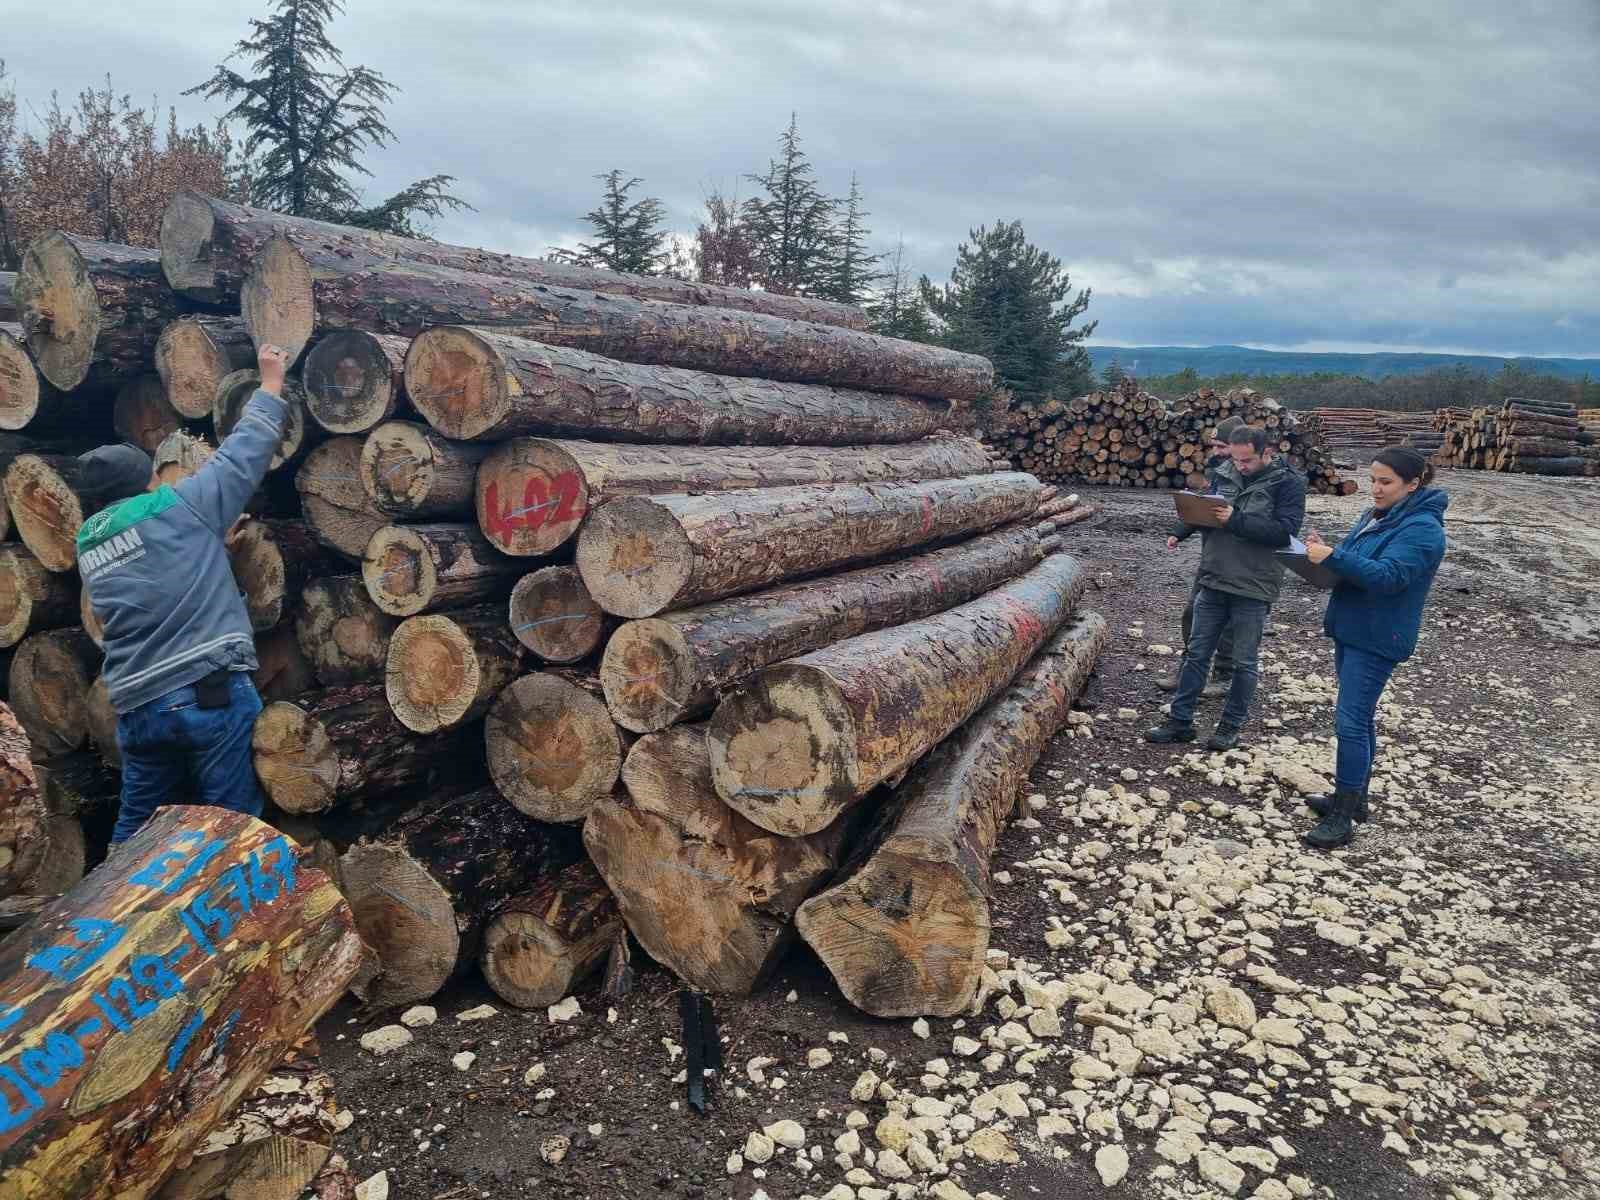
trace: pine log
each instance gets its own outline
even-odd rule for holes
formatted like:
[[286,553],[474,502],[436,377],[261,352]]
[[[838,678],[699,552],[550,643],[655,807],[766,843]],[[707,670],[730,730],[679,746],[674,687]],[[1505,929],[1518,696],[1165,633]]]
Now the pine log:
[[19,643],[10,667],[9,694],[11,705],[32,742],[35,756],[42,760],[69,753],[84,745],[88,732],[84,700],[98,673],[103,653],[79,627],[36,632]]
[[377,507],[361,483],[360,464],[363,440],[356,437],[335,437],[314,448],[296,472],[295,486],[300,498],[304,517],[322,543],[350,559],[360,560],[374,534],[389,524],[391,518]]
[[0,322],[0,430],[20,430],[26,427],[33,438],[45,433],[81,435],[103,424],[107,409],[106,398],[99,390],[86,386],[67,393],[57,389],[44,378],[28,352],[20,325]]
[[564,999],[604,964],[613,942],[624,926],[614,898],[593,865],[585,858],[504,903],[485,929],[480,960],[484,976],[498,997],[520,1009],[540,1009]]
[[819,578],[656,617],[624,623],[608,641],[599,670],[611,714],[622,727],[638,732],[656,731],[708,711],[721,687],[767,666],[850,637],[924,617],[965,602],[1035,566],[1045,553],[1039,526],[1006,529],[908,559]]
[[1085,613],[1054,637],[1011,686],[924,759],[897,790],[886,835],[858,872],[800,906],[797,921],[802,938],[816,951],[852,1004],[878,1017],[953,1016],[967,1007],[976,993],[990,940],[990,860],[1036,760],[1067,717],[1106,640],[1106,621],[1097,613]]
[[619,777],[625,748],[624,736],[610,717],[594,678],[576,670],[535,672],[521,677],[504,689],[491,706],[484,727],[489,772],[501,794],[520,811],[544,822],[581,822],[596,802],[611,794]]
[[512,591],[509,604],[509,627],[521,643],[545,661],[560,664],[574,663],[586,658],[598,649],[616,623],[590,597],[576,566],[549,566],[531,572],[519,579]]
[[252,742],[256,774],[271,801],[289,814],[319,813],[337,806],[348,809],[378,797],[408,789],[425,796],[429,778],[440,768],[448,769],[466,751],[462,738],[451,733],[423,736],[404,728],[390,711],[381,682],[312,691],[292,701],[279,701],[266,705],[255,723]]
[[730,809],[717,795],[711,780],[704,725],[683,725],[641,738],[631,749],[622,774],[626,790],[596,804],[584,826],[585,847],[614,894],[627,925],[646,952],[693,987],[718,994],[748,995],[769,976],[794,939],[793,915],[802,901],[830,878],[851,837],[853,822],[847,816],[820,834],[792,838],[775,836]]
[[699,283],[663,276],[633,275],[383,233],[281,214],[187,191],[175,195],[163,216],[160,236],[162,268],[173,289],[201,303],[225,304],[238,297],[255,258],[275,236],[288,240],[314,271],[335,271],[405,263],[447,266],[541,285],[582,288],[652,300],[763,312],[788,319],[864,329],[869,321],[862,308],[823,300]]
[[435,429],[451,438],[496,440],[515,435],[590,436],[625,442],[711,444],[782,444],[861,445],[913,441],[944,426],[950,417],[942,408],[910,397],[632,363],[544,343],[497,330],[439,326],[423,331],[412,343],[406,359],[407,389],[413,403]]
[[121,385],[112,404],[112,422],[114,431],[119,439],[137,446],[152,454],[170,436],[181,429],[181,417],[168,400],[165,387],[159,376],[147,373],[132,377]]
[[[232,372],[219,383],[211,412],[215,432],[219,439],[225,439],[242,416],[249,401],[260,386],[260,375],[253,367]],[[298,456],[308,444],[304,412],[304,395],[297,380],[286,380],[282,399],[286,402],[287,416],[284,435],[268,469],[275,470]]]
[[1500,469],[1508,472],[1574,477],[1600,475],[1600,463],[1593,459],[1582,457],[1545,457],[1508,460]]
[[[794,321],[754,312],[641,300],[589,290],[555,287],[420,263],[364,265],[358,261],[333,259],[314,272],[292,245],[280,238],[269,241],[254,261],[241,292],[241,310],[257,344],[273,342],[297,355],[315,330],[352,329],[413,336],[434,325],[481,325],[622,360],[786,381],[820,383],[965,401],[977,400],[994,384],[992,364],[977,356],[848,329]],[[408,389],[415,404],[421,400],[408,371]]]
[[162,483],[172,486],[182,480],[193,476],[215,454],[215,448],[203,438],[180,429],[167,437],[154,449],[152,456],[156,473]]
[[441,523],[422,525],[390,525],[374,533],[362,560],[362,576],[372,600],[383,612],[404,617],[435,609],[457,606],[507,594],[526,566],[519,561],[499,553],[474,525]]
[[181,312],[183,302],[165,286],[157,251],[96,241],[57,231],[38,238],[24,253],[12,295],[29,350],[45,378],[61,391],[69,391],[91,378],[106,385],[147,371],[161,329]]
[[408,729],[427,734],[471,720],[485,712],[496,695],[516,677],[525,651],[507,627],[504,604],[487,604],[465,609],[408,618],[395,629],[390,642],[385,670],[386,694],[396,716]]
[[302,653],[311,663],[320,684],[329,687],[382,678],[390,639],[399,620],[382,611],[372,600],[360,575],[339,575],[310,580],[302,592],[300,609],[295,621],[295,631]]
[[95,755],[88,752],[63,756],[33,764],[36,792],[0,790],[0,894],[59,895],[75,885],[91,864],[100,860],[114,824],[120,796],[120,777]]
[[1068,555],[1057,553],[1018,579],[961,606],[920,620],[852,638],[763,670],[728,692],[711,718],[708,737],[716,789],[732,807],[765,829],[789,835],[817,832],[854,805],[873,787],[900,774],[1003,689],[1046,640],[1066,621],[1087,580],[1079,562]]
[[263,702],[291,699],[316,687],[317,680],[311,664],[302,652],[294,631],[287,625],[281,625],[270,631],[257,635],[254,644],[259,667],[253,674],[253,681]]
[[276,627],[294,611],[308,579],[338,571],[344,564],[321,546],[311,528],[302,521],[247,519],[232,538],[230,552],[233,574],[242,594],[253,629],[257,634]]
[[637,619],[758,588],[787,579],[998,526],[1028,515],[1037,504],[1040,484],[1031,475],[996,473],[960,479],[906,483],[776,488],[698,496],[633,497],[615,501],[594,512],[577,540],[577,563],[592,597],[608,612]]
[[75,539],[79,527],[97,508],[80,494],[82,468],[76,456],[57,454],[19,454],[5,470],[4,485],[9,511],[18,536],[47,571],[64,572],[76,569]]
[[89,744],[104,762],[111,767],[120,768],[121,758],[117,737],[118,715],[111,703],[108,688],[103,675],[98,675],[85,696],[85,715]]
[[297,865],[293,843],[254,818],[222,809],[175,806],[161,810],[117,855],[0,946],[0,1009],[14,1015],[0,1041],[0,1056],[13,1064],[0,1074],[12,1120],[0,1135],[0,1161],[13,1194],[95,1198],[152,1196],[169,1173],[339,997],[355,972],[362,950],[347,907],[324,875]]
[[255,362],[255,350],[242,319],[236,316],[197,316],[181,318],[168,324],[161,332],[154,349],[154,366],[163,384],[169,404],[183,419],[197,420],[211,415],[217,393],[223,380],[235,372],[252,368]]
[[376,427],[365,438],[361,460],[362,482],[369,496],[381,510],[413,519],[420,517],[465,517],[473,512],[475,478],[480,464],[494,447],[476,443],[450,441],[423,425],[392,420]]
[[587,513],[619,497],[714,492],[803,485],[933,480],[989,473],[990,465],[981,443],[965,438],[928,439],[908,445],[852,447],[799,446],[765,447],[634,446],[519,437],[497,446],[477,470],[476,511],[480,528],[495,546],[512,555],[546,554],[572,536]]
[[22,884],[37,868],[48,848],[47,810],[35,767],[31,760],[32,746],[29,738],[11,707],[0,702],[0,898],[13,896],[22,889]]
[[375,954],[375,970],[364,971],[352,987],[358,997],[376,1009],[425,1000],[476,959],[485,925],[501,904],[580,858],[581,845],[577,829],[539,824],[522,815],[492,789],[484,789],[407,816],[380,839],[355,844],[341,859],[341,880],[363,938]]
[[361,330],[340,330],[321,339],[307,355],[302,375],[309,413],[320,426],[334,434],[364,434],[393,417],[407,405],[404,384],[404,364],[409,338],[371,333]]
[[57,573],[46,570],[27,549],[13,544],[0,545],[0,647],[15,646],[29,633],[73,624],[78,621],[80,608],[78,578],[75,573]]

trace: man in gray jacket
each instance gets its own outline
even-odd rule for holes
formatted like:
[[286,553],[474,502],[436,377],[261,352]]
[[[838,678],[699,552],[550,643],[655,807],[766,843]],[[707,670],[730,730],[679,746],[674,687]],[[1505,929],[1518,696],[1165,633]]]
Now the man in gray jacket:
[[252,764],[251,733],[262,706],[249,673],[257,667],[251,624],[230,567],[224,538],[265,476],[285,431],[288,413],[282,396],[287,357],[277,346],[262,346],[257,357],[261,383],[233,431],[201,470],[171,487],[158,481],[149,455],[130,445],[103,446],[82,456],[84,487],[90,501],[106,504],[77,531],[78,566],[95,616],[104,625],[104,676],[118,720],[117,740],[122,759],[122,789],[113,845],[122,843],[185,786],[199,802],[257,815],[264,804]]

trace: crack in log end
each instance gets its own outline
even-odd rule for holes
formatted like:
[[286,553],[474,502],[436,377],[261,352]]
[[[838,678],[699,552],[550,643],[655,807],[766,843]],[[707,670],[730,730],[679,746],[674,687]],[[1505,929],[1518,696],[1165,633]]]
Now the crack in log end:
[[695,569],[695,552],[681,525],[669,510],[642,496],[614,500],[595,509],[579,532],[575,557],[583,581],[593,599],[606,611],[625,618],[651,617],[668,607],[689,582]]
[[63,392],[76,387],[87,378],[103,320],[100,301],[79,250],[62,233],[53,232],[33,242],[25,252],[11,292],[27,346],[44,377]]
[[424,330],[413,340],[406,354],[404,372],[407,394],[428,423],[446,437],[470,440],[497,426],[509,404],[512,392],[506,369],[497,354],[472,330],[454,326],[440,326]]

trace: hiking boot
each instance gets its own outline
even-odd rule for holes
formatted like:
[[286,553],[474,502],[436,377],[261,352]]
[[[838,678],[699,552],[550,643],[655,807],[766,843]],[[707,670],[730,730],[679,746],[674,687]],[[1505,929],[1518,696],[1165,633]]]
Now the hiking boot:
[[1180,665],[1168,674],[1159,678],[1156,682],[1156,686],[1161,690],[1171,692],[1176,690],[1181,680],[1182,668],[1180,660]]
[[1207,749],[1216,752],[1232,750],[1237,747],[1240,734],[1240,728],[1226,723],[1219,723],[1207,743]]
[[1232,686],[1232,674],[1221,673],[1213,673],[1201,694],[1203,698],[1209,698],[1213,699],[1227,696]]
[[[1334,797],[1332,793],[1307,795],[1304,799],[1306,806],[1319,816],[1326,816],[1330,810]],[[1367,794],[1361,794],[1358,805],[1352,817],[1356,823],[1365,823],[1369,818],[1369,803]]]
[[1310,847],[1322,850],[1331,850],[1350,844],[1354,835],[1354,815],[1359,809],[1361,797],[1355,793],[1337,789],[1333,794],[1326,813],[1319,824],[1302,836],[1302,840]]
[[1161,724],[1146,730],[1143,736],[1147,742],[1155,744],[1187,743],[1195,740],[1196,734],[1193,724],[1185,724],[1169,719]]

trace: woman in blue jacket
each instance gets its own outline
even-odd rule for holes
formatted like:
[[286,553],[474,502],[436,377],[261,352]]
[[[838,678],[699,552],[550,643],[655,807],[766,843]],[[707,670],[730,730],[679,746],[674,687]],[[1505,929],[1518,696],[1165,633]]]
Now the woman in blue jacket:
[[1430,487],[1434,470],[1421,455],[1407,448],[1391,447],[1377,454],[1370,471],[1373,505],[1335,549],[1312,533],[1306,549],[1311,562],[1324,564],[1339,577],[1326,611],[1324,631],[1335,642],[1335,665],[1339,688],[1335,722],[1338,746],[1333,794],[1307,800],[1323,820],[1303,838],[1313,848],[1334,849],[1352,841],[1355,822],[1368,819],[1367,795],[1376,743],[1376,710],[1382,693],[1397,665],[1410,657],[1416,647],[1425,602],[1445,551],[1443,516],[1449,500],[1443,491]]

